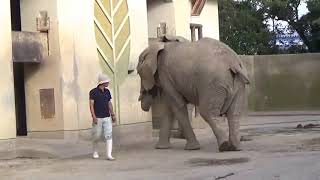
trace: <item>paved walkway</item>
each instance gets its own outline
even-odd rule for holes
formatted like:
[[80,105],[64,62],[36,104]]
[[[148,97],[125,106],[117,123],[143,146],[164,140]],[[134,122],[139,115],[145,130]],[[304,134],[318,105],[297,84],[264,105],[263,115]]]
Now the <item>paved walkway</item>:
[[[315,127],[310,129],[296,129],[297,124],[320,123],[320,116],[253,116],[242,122],[241,133],[243,137],[242,148],[241,152],[218,153],[216,141],[209,129],[195,130],[202,149],[198,151],[183,151],[185,140],[177,139],[172,139],[172,149],[166,150],[157,150],[153,148],[157,138],[141,138],[131,135],[135,139],[130,143],[117,144],[115,154],[117,161],[111,162],[104,159],[95,160],[91,159],[91,151],[90,142],[81,140],[75,142],[63,140],[22,138],[16,139],[16,148],[20,158],[5,160],[0,160],[0,180],[12,179],[17,180],[43,180],[68,179],[72,180],[101,179],[153,179],[173,179],[177,180],[181,179],[210,180],[220,179],[249,180],[280,180],[320,180],[320,128]],[[0,159],[5,156],[7,152],[0,152]],[[100,149],[103,153],[103,144]]]

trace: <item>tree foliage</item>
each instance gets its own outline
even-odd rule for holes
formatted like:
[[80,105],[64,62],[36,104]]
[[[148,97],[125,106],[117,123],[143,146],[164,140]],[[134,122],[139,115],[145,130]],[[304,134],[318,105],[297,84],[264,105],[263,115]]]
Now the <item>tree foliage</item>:
[[[259,54],[282,53],[318,52],[320,52],[320,0],[219,0],[220,39],[231,47],[239,54]],[[275,45],[276,36],[275,35],[287,32],[297,32],[304,44],[304,46],[297,46],[284,50],[277,49]],[[279,25],[284,23],[274,23],[273,31],[268,28],[267,20],[272,20],[272,22],[287,22],[288,27],[282,30]],[[302,3],[306,3],[309,12],[303,16],[299,16],[299,7]]]
[[240,1],[228,0],[219,0],[219,12],[220,34],[220,40],[224,42],[230,46],[234,50],[239,54],[245,54],[249,55],[258,54],[268,54],[272,52],[272,47],[271,42],[273,35],[268,29],[268,26],[264,23],[265,21],[264,10],[256,8],[259,5],[257,1],[251,0]]
[[266,17],[275,20],[279,21],[284,21],[288,23],[290,29],[297,32],[304,43],[308,48],[309,52],[320,52],[319,43],[320,43],[319,38],[319,23],[317,23],[317,20],[320,16],[320,0],[305,0],[309,12],[301,17],[299,17],[299,8],[298,8],[301,4],[303,0],[256,0],[259,2],[261,9],[265,13]]

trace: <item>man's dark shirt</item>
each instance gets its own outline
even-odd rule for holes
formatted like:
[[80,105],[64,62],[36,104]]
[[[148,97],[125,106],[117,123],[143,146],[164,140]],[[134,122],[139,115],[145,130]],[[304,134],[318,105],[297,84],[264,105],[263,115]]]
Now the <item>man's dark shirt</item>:
[[90,100],[93,100],[94,102],[94,111],[97,118],[101,118],[110,117],[109,107],[108,104],[111,99],[111,95],[109,90],[107,89],[106,89],[103,91],[97,87],[97,88],[92,89],[90,92]]

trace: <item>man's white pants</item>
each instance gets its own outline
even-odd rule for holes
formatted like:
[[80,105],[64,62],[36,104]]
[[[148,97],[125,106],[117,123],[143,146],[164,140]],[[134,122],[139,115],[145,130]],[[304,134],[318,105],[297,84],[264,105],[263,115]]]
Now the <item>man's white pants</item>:
[[[105,118],[97,118],[97,124],[93,124],[92,132],[93,148],[94,152],[98,152],[97,151],[98,142],[102,139],[102,135],[105,137],[103,137],[109,147],[109,149],[107,153],[110,154],[111,154],[112,148],[112,121],[111,117],[107,117]],[[109,146],[108,144],[109,141]]]
[[113,139],[112,138],[112,121],[111,117],[107,117],[105,118],[97,118],[97,124],[93,124],[92,133],[92,137],[94,142],[98,142],[102,137],[102,135],[104,135],[104,139],[107,140]]

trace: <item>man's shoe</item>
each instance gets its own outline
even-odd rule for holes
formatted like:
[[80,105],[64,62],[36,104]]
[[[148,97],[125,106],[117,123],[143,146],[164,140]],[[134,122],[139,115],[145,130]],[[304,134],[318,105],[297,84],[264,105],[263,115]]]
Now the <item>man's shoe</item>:
[[112,161],[116,160],[115,159],[111,154],[112,154],[112,139],[110,139],[106,141],[106,154],[107,160]]
[[107,160],[111,161],[115,161],[116,159],[113,157],[107,157]]
[[98,159],[99,157],[99,156],[98,152],[94,152],[93,155],[93,159]]

